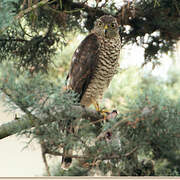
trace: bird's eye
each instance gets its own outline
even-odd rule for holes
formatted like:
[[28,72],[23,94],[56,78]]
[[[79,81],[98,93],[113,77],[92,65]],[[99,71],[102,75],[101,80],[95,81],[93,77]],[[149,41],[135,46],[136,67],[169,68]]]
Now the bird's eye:
[[102,22],[98,22],[98,26],[102,26]]
[[112,27],[114,28],[116,25],[115,23],[112,23],[111,26]]

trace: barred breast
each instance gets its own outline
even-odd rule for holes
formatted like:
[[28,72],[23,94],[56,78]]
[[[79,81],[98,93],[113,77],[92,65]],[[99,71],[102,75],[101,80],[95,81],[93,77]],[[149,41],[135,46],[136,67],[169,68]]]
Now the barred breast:
[[81,104],[87,106],[89,106],[92,102],[94,100],[98,101],[97,100],[102,98],[104,92],[108,86],[114,75],[115,74],[116,74],[118,66],[119,66],[118,62],[120,51],[120,39],[121,38],[117,37],[113,39],[99,39],[98,59],[97,63],[96,70],[95,70],[90,83],[89,84],[81,100]]

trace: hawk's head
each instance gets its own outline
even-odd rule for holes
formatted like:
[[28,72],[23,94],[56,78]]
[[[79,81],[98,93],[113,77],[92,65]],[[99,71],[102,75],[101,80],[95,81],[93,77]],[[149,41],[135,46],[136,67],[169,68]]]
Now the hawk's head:
[[95,23],[93,31],[99,35],[109,39],[115,37],[115,36],[119,36],[119,29],[117,19],[110,15],[105,15],[103,16],[102,16],[98,19],[95,21]]

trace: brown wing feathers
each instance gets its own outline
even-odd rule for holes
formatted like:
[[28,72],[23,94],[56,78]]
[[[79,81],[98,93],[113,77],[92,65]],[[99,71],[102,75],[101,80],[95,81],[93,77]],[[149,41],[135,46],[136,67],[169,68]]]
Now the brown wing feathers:
[[97,61],[98,43],[97,36],[93,33],[89,35],[84,39],[76,50],[74,54],[72,59],[70,71],[67,78],[70,84],[67,86],[79,94],[81,99],[88,85],[91,80],[94,69],[95,71]]

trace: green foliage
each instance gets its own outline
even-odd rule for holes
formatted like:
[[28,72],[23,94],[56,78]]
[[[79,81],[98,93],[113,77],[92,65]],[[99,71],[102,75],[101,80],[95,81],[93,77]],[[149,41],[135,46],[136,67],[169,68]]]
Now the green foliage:
[[[179,95],[179,89],[173,87],[179,87],[179,79],[176,75],[174,67],[172,67],[173,71],[171,71],[170,78],[165,82],[160,79],[155,78],[149,75],[142,77],[138,72],[134,73],[132,69],[125,73],[120,75],[120,80],[114,80],[111,85],[114,91],[115,97],[112,97],[113,102],[117,103],[116,107],[118,107],[120,112],[129,120],[129,127],[123,128],[118,129],[124,137],[119,139],[125,139],[125,141],[130,142],[129,145],[124,147],[129,149],[135,146],[139,147],[138,159],[141,159],[145,155],[146,159],[148,157],[155,161],[155,175],[178,175],[179,169],[179,152],[180,148],[179,143],[179,134],[180,130],[179,121],[180,121],[179,116],[180,111],[179,110],[180,106]],[[164,161],[166,160],[166,164],[157,162]],[[109,97],[110,90],[105,95]],[[139,78],[137,75],[135,79],[135,74],[139,74]],[[133,87],[128,92],[128,88]],[[130,81],[134,79],[137,81]],[[117,105],[119,100],[119,106]]]
[[23,28],[17,28],[18,25],[19,27],[19,23],[15,23],[11,28],[6,31],[6,33],[1,36],[0,45],[0,49],[2,52],[0,56],[0,63],[4,60],[12,61],[12,60],[16,63],[17,67],[22,69],[23,68],[31,70],[32,72],[36,71],[45,70],[47,71],[48,66],[51,61],[51,57],[55,54],[56,48],[52,46],[54,43],[60,41],[58,37],[54,38],[54,34],[49,35],[48,31],[46,35],[40,35],[38,32],[33,38],[29,35],[27,35]]
[[[27,69],[29,68],[35,71],[47,71],[48,67],[52,64],[51,58],[55,55],[56,50],[62,48],[66,43],[67,32],[78,30],[81,32],[91,31],[95,20],[96,19],[104,14],[111,14],[116,16],[121,25],[120,29],[120,33],[122,40],[122,45],[135,43],[145,48],[145,59],[144,63],[152,62],[156,66],[158,63],[157,59],[164,53],[172,52],[175,44],[179,38],[180,26],[179,15],[180,3],[177,1],[164,0],[156,1],[134,1],[131,3],[126,4],[122,7],[117,5],[114,1],[108,1],[103,5],[97,1],[91,5],[82,2],[85,1],[51,1],[43,5],[37,5],[40,1],[9,0],[9,1],[1,1],[0,23],[1,21],[0,38],[0,61],[5,60],[13,60],[16,55],[16,60],[19,67]],[[15,15],[24,13],[23,17],[19,16],[14,17]],[[32,8],[29,13],[25,13],[26,10]],[[125,30],[127,25],[129,26],[129,31]]]
[[14,20],[14,16],[16,15],[17,11],[17,6],[16,6],[19,1],[20,0],[2,0],[0,3],[0,25],[1,29],[0,31],[12,24],[12,23]]
[[[170,52],[174,49],[174,45],[177,41],[176,37],[179,37],[179,29],[180,25],[179,14],[180,5],[179,1],[175,1],[163,0],[154,1],[148,0],[149,1],[142,0],[144,1],[137,1],[134,8],[136,9],[137,8],[139,13],[143,15],[141,16],[136,16],[130,20],[129,24],[131,28],[127,34],[124,32],[122,32],[126,34],[124,35],[125,39],[125,43],[130,43],[134,42],[143,47],[144,47],[145,51],[144,58],[145,56],[145,64],[151,61],[151,60],[155,60],[157,61],[160,56],[164,53]],[[155,66],[159,63],[154,62]],[[130,41],[129,42],[129,37],[132,37]]]
[[[119,111],[118,117],[98,124],[91,124],[87,118],[77,122],[78,114],[69,109],[70,105],[76,104],[76,97],[72,94],[62,94],[61,87],[56,85],[58,82],[48,80],[48,75],[44,75],[39,73],[34,76],[26,72],[20,74],[11,67],[5,66],[1,66],[1,77],[6,83],[1,84],[2,91],[10,93],[9,100],[15,102],[17,106],[21,107],[36,116],[40,121],[47,120],[46,124],[39,126],[37,120],[37,126],[28,130],[21,131],[20,134],[25,134],[29,137],[37,139],[43,144],[48,152],[61,153],[60,146],[68,149],[72,149],[81,156],[82,153],[83,158],[75,161],[69,170],[57,169],[52,170],[52,175],[70,176],[92,175],[98,171],[103,175],[111,174],[109,175],[171,175],[176,176],[179,172],[179,157],[180,143],[179,135],[180,129],[179,122],[180,106],[179,95],[177,92],[175,100],[171,95],[173,90],[170,84],[151,76],[144,76],[139,72],[135,82],[130,80],[134,77],[133,68],[120,74],[122,78],[121,81],[113,81],[111,86],[113,87],[115,82],[118,88],[114,89],[116,97],[116,106]],[[103,138],[96,140],[98,135],[108,130],[112,133],[110,139]],[[70,125],[79,126],[79,130],[76,134],[68,133]],[[64,115],[58,113],[61,108],[67,109]],[[121,96],[124,98],[123,103],[117,101]],[[125,121],[123,125],[115,126],[117,123]],[[134,91],[127,89],[132,86]],[[174,84],[179,85],[179,79]],[[89,167],[84,167],[84,164],[89,164]],[[128,83],[125,82],[129,79]]]
[[[12,0],[3,0],[0,4],[0,9],[4,9],[0,13],[0,86],[1,94],[6,97],[8,108],[12,110],[18,108],[26,114],[18,117],[19,122],[32,117],[36,124],[31,129],[19,130],[18,135],[26,134],[31,140],[36,139],[43,147],[46,154],[63,156],[64,150],[73,150],[74,156],[72,165],[68,170],[64,170],[59,167],[52,167],[51,174],[57,176],[80,176],[93,175],[97,172],[101,175],[147,176],[160,175],[171,175],[176,176],[180,174],[180,133],[180,89],[180,77],[178,71],[173,67],[167,82],[148,74],[144,74],[137,68],[130,68],[117,74],[114,78],[109,89],[104,96],[104,106],[109,108],[118,110],[118,116],[107,121],[101,120],[93,122],[88,118],[80,119],[79,112],[74,111],[71,107],[79,105],[78,95],[73,92],[63,91],[64,79],[67,73],[72,55],[79,42],[78,35],[92,29],[95,18],[105,14],[111,14],[116,16],[121,24],[121,31],[122,45],[129,43],[135,43],[145,48],[145,64],[151,60],[156,66],[157,60],[162,53],[172,52],[175,44],[179,38],[179,32],[180,22],[178,17],[180,4],[178,1],[160,0],[148,0],[136,1],[119,8],[113,2],[108,2],[101,6],[98,2],[91,6],[81,1],[50,1],[46,4],[35,8],[14,21],[14,16],[23,11],[33,6],[27,2]],[[133,9],[134,15],[129,11]],[[130,27],[126,31],[126,25]]]
[[180,175],[179,170],[180,169],[175,166],[173,167],[172,165],[171,168],[168,164],[168,161],[166,160],[160,160],[158,161],[157,162],[155,167],[156,173],[156,175],[159,176],[178,176]]
[[[79,117],[77,113],[72,111],[68,106],[76,104],[76,98],[74,94],[64,94],[61,86],[62,82],[61,78],[51,79],[48,74],[38,73],[33,75],[25,71],[19,71],[11,64],[5,63],[1,65],[1,90],[9,95],[8,102],[16,107],[20,107],[25,113],[30,113],[34,115],[38,118],[37,125],[33,128],[20,131],[19,134],[26,134],[28,137],[37,139],[41,142],[48,152],[62,153],[60,146],[66,149],[73,149],[78,155],[79,151],[84,157],[81,161],[76,161],[69,170],[57,169],[52,170],[52,175],[68,176],[92,175],[97,172],[97,167],[102,175],[153,175],[178,175],[179,168],[179,134],[180,130],[179,121],[180,105],[179,90],[174,94],[175,89],[171,87],[179,87],[179,78],[174,78],[173,71],[167,82],[161,80],[149,75],[144,76],[138,69],[131,68],[117,75],[112,82],[110,88],[104,97],[113,102],[111,108],[116,108],[119,112],[118,118],[92,125],[88,119],[84,119],[80,121],[74,121]],[[125,120],[127,122],[122,126],[117,126],[113,131],[110,140],[102,138],[95,143],[93,142],[99,134],[111,129],[118,123]],[[79,126],[79,131],[75,134],[69,132],[70,123],[74,126]],[[58,109],[67,109],[65,114],[59,114]],[[46,120],[46,124],[40,126],[38,122]],[[90,166],[84,167],[86,163]],[[62,57],[67,56],[66,52]],[[146,162],[150,162],[150,167]],[[98,162],[95,166],[92,164]],[[165,161],[167,163],[160,163]],[[68,50],[68,46],[65,50]]]

